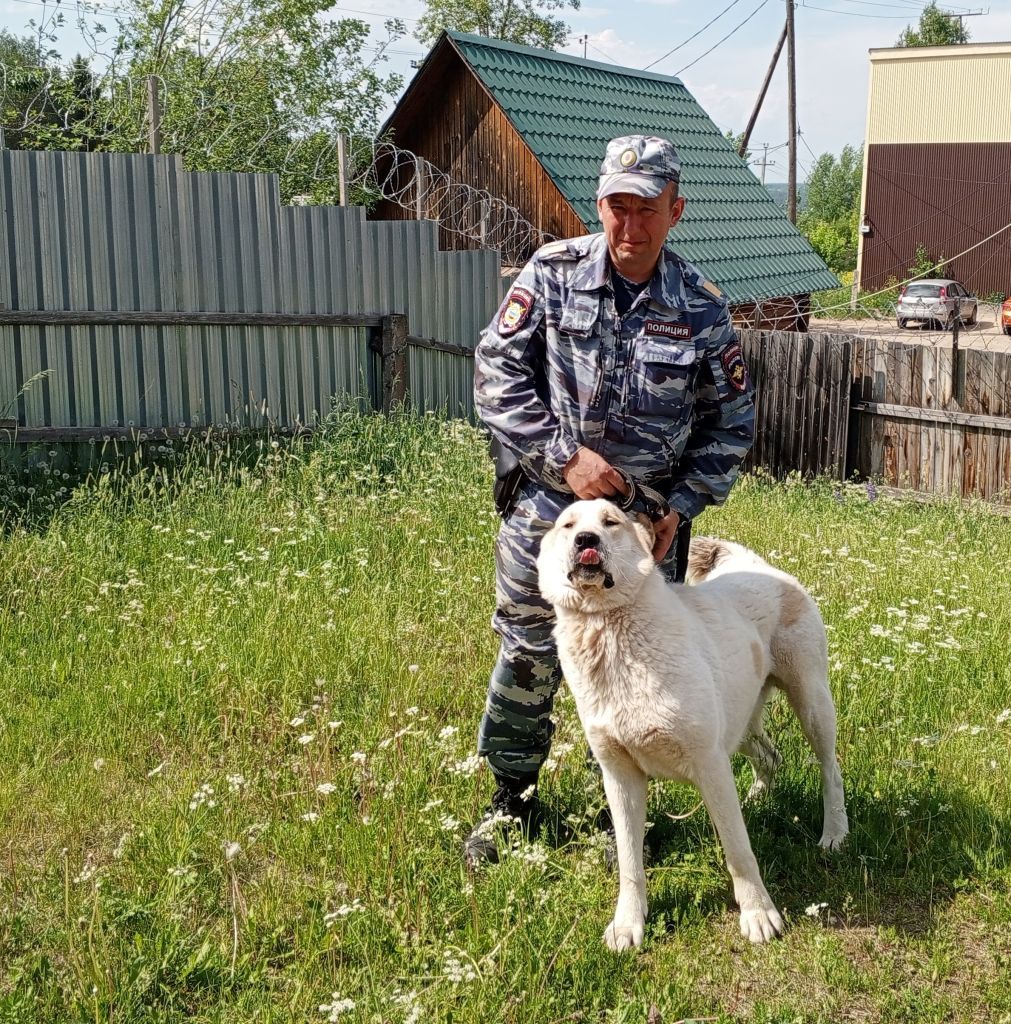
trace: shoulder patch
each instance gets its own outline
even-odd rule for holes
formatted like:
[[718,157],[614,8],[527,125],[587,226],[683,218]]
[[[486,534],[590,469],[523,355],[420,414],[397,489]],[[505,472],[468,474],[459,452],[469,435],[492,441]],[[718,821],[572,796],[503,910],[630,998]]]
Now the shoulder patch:
[[739,341],[728,346],[721,356],[721,362],[729,385],[739,392],[744,392],[749,384],[748,373]]
[[513,286],[504,303],[498,320],[498,331],[501,336],[508,337],[520,330],[526,323],[529,318],[534,302],[534,296],[529,290],[521,286]]
[[537,257],[548,259],[557,258],[561,256],[569,256],[574,258],[574,254],[570,252],[568,240],[563,239],[547,243],[537,250]]
[[723,299],[723,292],[713,283],[701,277],[698,283],[700,288],[701,288],[717,299]]

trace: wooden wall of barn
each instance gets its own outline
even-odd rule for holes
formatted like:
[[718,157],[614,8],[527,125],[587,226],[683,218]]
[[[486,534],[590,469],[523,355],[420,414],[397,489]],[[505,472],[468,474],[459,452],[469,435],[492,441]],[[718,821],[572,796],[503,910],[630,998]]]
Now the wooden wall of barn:
[[[445,42],[430,56],[428,64],[390,122],[393,143],[429,161],[456,182],[477,183],[490,194],[515,207],[525,219],[545,233],[560,238],[583,234],[587,231],[514,127],[453,49]],[[370,214],[370,219],[387,220],[415,219],[418,211],[384,199]],[[440,233],[440,246],[451,249],[478,248],[479,242],[445,230]],[[427,113],[437,101],[441,116],[432,118]],[[438,218],[435,211],[423,208],[423,215]]]

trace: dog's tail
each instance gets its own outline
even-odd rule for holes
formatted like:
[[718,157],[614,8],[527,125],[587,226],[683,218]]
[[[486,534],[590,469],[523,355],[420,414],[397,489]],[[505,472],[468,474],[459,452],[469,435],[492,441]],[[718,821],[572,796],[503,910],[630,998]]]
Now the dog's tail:
[[689,550],[686,580],[687,584],[696,584],[706,579],[713,571],[720,562],[726,560],[732,553],[731,549],[727,543],[715,538],[707,537],[692,537]]

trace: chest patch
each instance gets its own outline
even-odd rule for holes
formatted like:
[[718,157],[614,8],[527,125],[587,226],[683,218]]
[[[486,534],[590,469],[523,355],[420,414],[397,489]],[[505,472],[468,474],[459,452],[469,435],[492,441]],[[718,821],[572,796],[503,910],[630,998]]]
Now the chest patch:
[[721,360],[729,385],[740,392],[744,392],[748,385],[748,375],[740,344],[735,342],[722,353]]
[[690,340],[692,336],[691,325],[678,323],[670,323],[654,320],[645,320],[644,331],[648,334],[667,337],[679,340]]
[[499,318],[499,333],[504,336],[510,336],[522,328],[529,318],[534,301],[532,293],[523,287],[515,286],[510,292]]

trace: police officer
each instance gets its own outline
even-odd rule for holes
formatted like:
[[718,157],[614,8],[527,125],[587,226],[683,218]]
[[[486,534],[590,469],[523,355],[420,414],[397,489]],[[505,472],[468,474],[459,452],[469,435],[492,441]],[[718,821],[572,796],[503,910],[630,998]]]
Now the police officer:
[[561,674],[553,636],[553,612],[539,593],[535,562],[542,536],[573,500],[621,495],[627,487],[619,471],[665,495],[672,511],[655,525],[654,557],[671,580],[683,581],[690,523],[707,505],[724,502],[753,440],[753,391],[725,301],[719,289],[663,243],[680,219],[686,202],[679,194],[680,161],[674,145],[662,138],[628,135],[608,143],[598,182],[597,205],[604,232],[544,245],[522,270],[475,351],[475,402],[497,448],[498,495],[510,498],[496,544],[496,609],[492,622],[502,641],[479,731],[478,752],[486,757],[497,784],[490,807],[464,844],[469,864],[497,860],[493,826],[505,816],[529,827],[537,819],[536,781],[552,737],[551,707]]

